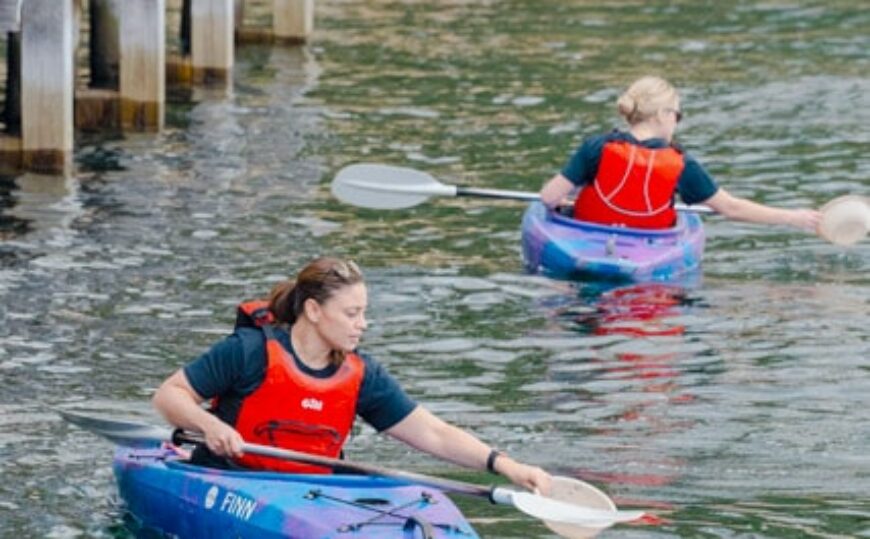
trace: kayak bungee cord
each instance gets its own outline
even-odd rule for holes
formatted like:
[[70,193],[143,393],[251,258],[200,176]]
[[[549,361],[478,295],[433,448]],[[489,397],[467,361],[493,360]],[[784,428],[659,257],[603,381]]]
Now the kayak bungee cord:
[[[468,534],[461,528],[451,524],[431,523],[418,515],[398,513],[412,506],[422,503],[426,505],[437,503],[429,493],[422,491],[419,498],[386,510],[373,507],[371,503],[382,503],[386,501],[373,499],[365,502],[348,500],[325,494],[319,489],[312,489],[304,498],[313,500],[323,499],[377,513],[377,515],[367,520],[361,522],[341,525],[336,530],[340,532],[360,531],[366,526],[394,526],[401,525],[404,530],[409,531],[419,527],[425,538],[434,537],[433,527],[456,533]],[[377,522],[384,517],[392,517],[400,520],[400,522]]]

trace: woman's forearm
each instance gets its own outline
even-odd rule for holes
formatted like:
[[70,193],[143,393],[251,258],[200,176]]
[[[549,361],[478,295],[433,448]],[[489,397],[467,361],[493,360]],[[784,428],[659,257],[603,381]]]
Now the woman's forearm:
[[[468,432],[451,425],[436,417],[422,407],[418,407],[408,416],[386,432],[415,448],[455,464],[475,469],[485,469],[489,463],[492,448]],[[516,461],[506,455],[498,454],[492,461],[493,471],[502,474],[515,484],[547,494],[551,486],[551,476],[539,467],[527,465]]]
[[484,468],[491,448],[477,438],[465,431],[449,424],[436,417],[425,409],[418,406],[410,415],[388,431],[390,435],[417,449],[442,459],[464,467],[480,469]]
[[786,225],[808,230],[814,230],[818,225],[821,216],[818,211],[811,209],[789,209],[777,208],[754,202],[747,199],[733,196],[721,188],[714,195],[704,202],[720,215],[733,220],[763,224]]
[[563,201],[571,192],[575,187],[570,181],[561,174],[557,174],[547,182],[540,191],[540,195],[542,203],[549,208],[554,208],[563,202]]

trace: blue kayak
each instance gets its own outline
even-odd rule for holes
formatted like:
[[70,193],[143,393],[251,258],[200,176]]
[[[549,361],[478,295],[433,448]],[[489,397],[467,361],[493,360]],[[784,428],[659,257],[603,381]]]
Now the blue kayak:
[[550,211],[541,202],[532,202],[523,216],[521,233],[524,262],[529,271],[561,277],[575,277],[605,280],[638,282],[667,281],[685,276],[700,268],[705,242],[705,234],[701,218],[695,213],[680,211],[674,228],[655,230],[610,226],[581,221]]
[[250,538],[255,539],[290,538],[304,539],[343,538],[441,538],[466,539],[479,537],[459,510],[445,494],[433,488],[410,485],[390,479],[353,475],[311,475],[217,470],[187,464],[171,448],[134,448],[121,446],[116,450],[113,465],[121,497],[124,501],[137,535],[155,534],[186,539]]

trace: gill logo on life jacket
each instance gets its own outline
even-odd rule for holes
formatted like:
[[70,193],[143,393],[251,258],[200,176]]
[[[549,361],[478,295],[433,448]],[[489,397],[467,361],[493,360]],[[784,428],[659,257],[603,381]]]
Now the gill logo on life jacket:
[[318,411],[322,411],[323,407],[323,402],[317,398],[310,397],[306,398],[302,398],[301,405],[303,409],[313,410]]

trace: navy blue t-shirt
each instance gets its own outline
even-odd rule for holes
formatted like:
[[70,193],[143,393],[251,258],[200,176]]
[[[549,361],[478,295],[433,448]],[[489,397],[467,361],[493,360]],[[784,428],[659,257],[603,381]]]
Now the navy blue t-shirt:
[[[665,139],[656,138],[639,141],[630,133],[618,131],[614,131],[609,133],[588,138],[581,145],[573,154],[561,172],[563,176],[577,186],[583,186],[591,183],[597,175],[603,148],[606,143],[612,141],[625,141],[651,149],[665,148],[669,146]],[[697,204],[702,203],[714,195],[718,190],[718,186],[710,175],[697,160],[683,152],[685,166],[678,180],[677,189],[683,202],[687,204]]]
[[[218,415],[224,418],[228,415],[236,417],[242,399],[254,391],[263,381],[266,369],[265,337],[261,329],[241,327],[236,329],[233,334],[215,344],[204,354],[184,367],[183,371],[192,388],[204,399],[220,396],[221,405],[232,408],[220,410]],[[356,413],[379,432],[390,428],[409,415],[417,405],[403,390],[391,375],[378,363],[367,355],[358,353],[363,360],[365,368],[357,403]],[[335,373],[337,367],[333,365],[321,370],[312,370],[295,358],[288,332],[275,327],[275,336],[284,348],[290,352],[299,368],[308,375],[319,378],[327,378]]]

